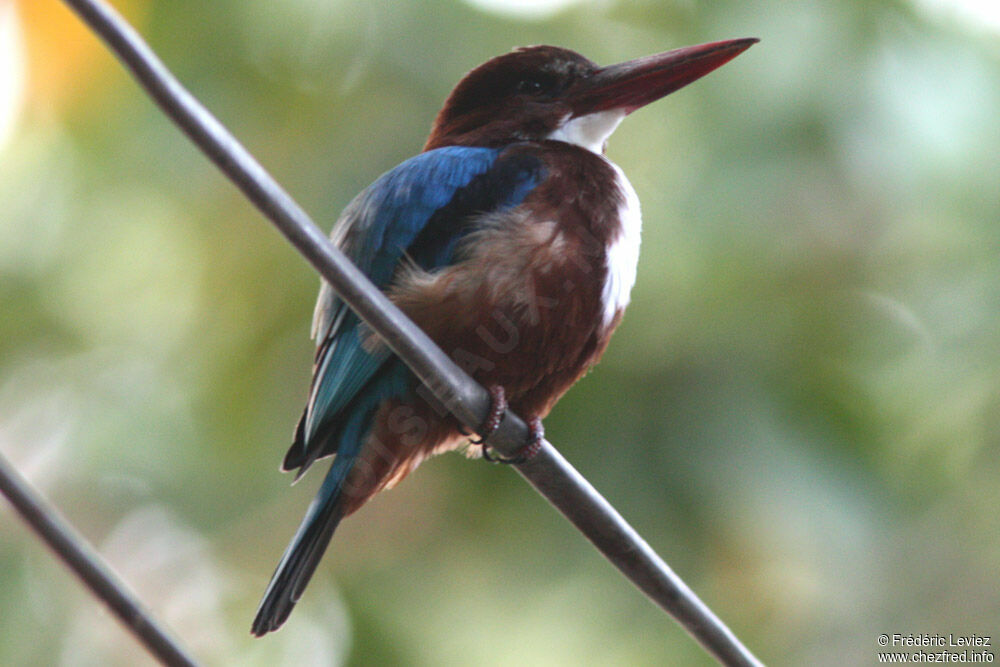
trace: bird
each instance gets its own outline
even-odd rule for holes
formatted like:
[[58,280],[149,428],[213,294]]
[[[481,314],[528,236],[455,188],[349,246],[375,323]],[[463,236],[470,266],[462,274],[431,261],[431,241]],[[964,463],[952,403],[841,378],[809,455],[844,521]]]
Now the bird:
[[[637,269],[641,226],[638,196],[621,169],[603,155],[607,139],[626,116],[711,72],[749,48],[757,39],[743,38],[685,47],[604,67],[569,49],[545,45],[518,48],[472,69],[455,87],[436,116],[422,151],[379,177],[349,203],[333,227],[330,238],[380,289],[470,375],[489,389],[493,404],[488,419],[472,434],[442,408],[407,367],[339,298],[326,282],[321,284],[311,331],[317,347],[308,399],[281,469],[296,472],[296,481],[319,459],[333,456],[332,464],[269,583],[252,624],[252,635],[261,636],[282,627],[312,577],[339,523],[379,491],[394,486],[429,456],[459,448],[504,463],[525,463],[538,451],[543,433],[541,422],[560,397],[600,359],[628,304]],[[508,408],[529,419],[531,439],[515,457],[503,458],[484,443]]]

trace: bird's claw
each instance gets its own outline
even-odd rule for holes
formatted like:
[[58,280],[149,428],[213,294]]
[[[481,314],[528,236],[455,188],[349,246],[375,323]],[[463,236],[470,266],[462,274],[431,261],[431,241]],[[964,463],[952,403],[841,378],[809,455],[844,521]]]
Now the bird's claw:
[[490,412],[483,424],[476,430],[480,437],[471,440],[472,444],[483,445],[484,456],[486,456],[486,446],[485,442],[498,428],[506,412],[508,405],[504,388],[499,385],[492,385],[488,388],[491,398],[491,403]]
[[[493,454],[491,458],[486,458],[492,462],[517,465],[525,463],[535,457],[541,449],[544,438],[544,429],[541,418],[536,416],[528,419],[528,424],[530,432],[530,441],[520,449],[514,456],[508,457],[504,457]],[[487,446],[484,444],[484,457],[487,457]]]
[[540,451],[544,435],[544,429],[540,418],[534,417],[529,420],[530,441],[513,456],[507,457],[494,453],[486,441],[498,428],[506,412],[508,405],[503,387],[499,385],[494,385],[488,388],[491,396],[491,408],[490,413],[481,427],[477,431],[480,437],[472,440],[473,444],[482,445],[482,457],[491,463],[518,464],[524,463],[531,459]]

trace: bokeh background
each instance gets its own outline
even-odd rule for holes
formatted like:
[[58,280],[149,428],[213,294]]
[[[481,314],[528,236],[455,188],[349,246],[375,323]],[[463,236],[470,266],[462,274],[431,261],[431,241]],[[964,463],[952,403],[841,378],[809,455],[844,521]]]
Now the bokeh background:
[[[702,41],[757,35],[763,42],[708,78],[630,117],[612,138],[607,154],[628,173],[644,205],[643,253],[631,307],[602,364],[566,396],[546,423],[551,439],[763,660],[774,665],[874,664],[879,633],[1000,633],[1000,4],[967,0],[546,2],[313,0],[115,1],[189,87],[327,229],[352,196],[386,169],[418,151],[441,100],[467,69],[518,44],[551,43],[573,48],[604,64]],[[0,1],[0,449],[93,541],[160,617],[209,665],[711,665],[699,646],[635,590],[511,470],[453,456],[440,457],[343,524],[320,571],[285,629],[260,641],[247,632],[258,598],[321,477],[316,472],[294,487],[277,471],[305,396],[312,353],[308,332],[317,279],[314,273],[156,109],[92,35],[57,0]],[[133,665],[151,661],[4,506],[0,514],[0,664]]]

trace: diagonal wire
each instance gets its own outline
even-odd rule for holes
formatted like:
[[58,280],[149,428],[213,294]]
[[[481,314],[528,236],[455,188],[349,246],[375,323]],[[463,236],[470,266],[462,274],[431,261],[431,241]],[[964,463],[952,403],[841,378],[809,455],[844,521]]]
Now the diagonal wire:
[[[482,423],[490,408],[490,394],[467,375],[369,281],[332,243],[240,143],[179,83],[135,30],[103,0],[63,0],[99,35],[159,106],[273,224],[336,291],[342,299],[400,356],[449,411],[472,430]],[[762,664],[689,588],[618,513],[547,441],[538,455],[516,469],[603,553],[621,572],[669,614],[724,665],[757,665]],[[488,442],[498,451],[511,456],[529,439],[529,430],[523,420],[509,412]]]
[[195,663],[185,650],[150,614],[95,550],[73,528],[57,510],[43,499],[4,457],[0,454],[0,492],[7,497],[26,523],[92,591],[146,647],[148,651],[164,664],[173,667],[195,667]]

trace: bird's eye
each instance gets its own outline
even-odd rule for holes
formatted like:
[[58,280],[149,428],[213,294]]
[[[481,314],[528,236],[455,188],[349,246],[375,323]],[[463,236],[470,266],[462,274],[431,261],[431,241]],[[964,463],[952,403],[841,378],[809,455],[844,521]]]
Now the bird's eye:
[[525,93],[539,93],[543,88],[543,84],[539,81],[535,79],[524,79],[518,82],[518,91]]
[[518,81],[517,88],[517,92],[532,95],[540,95],[548,92],[553,88],[554,81],[547,77],[533,76],[522,78]]

